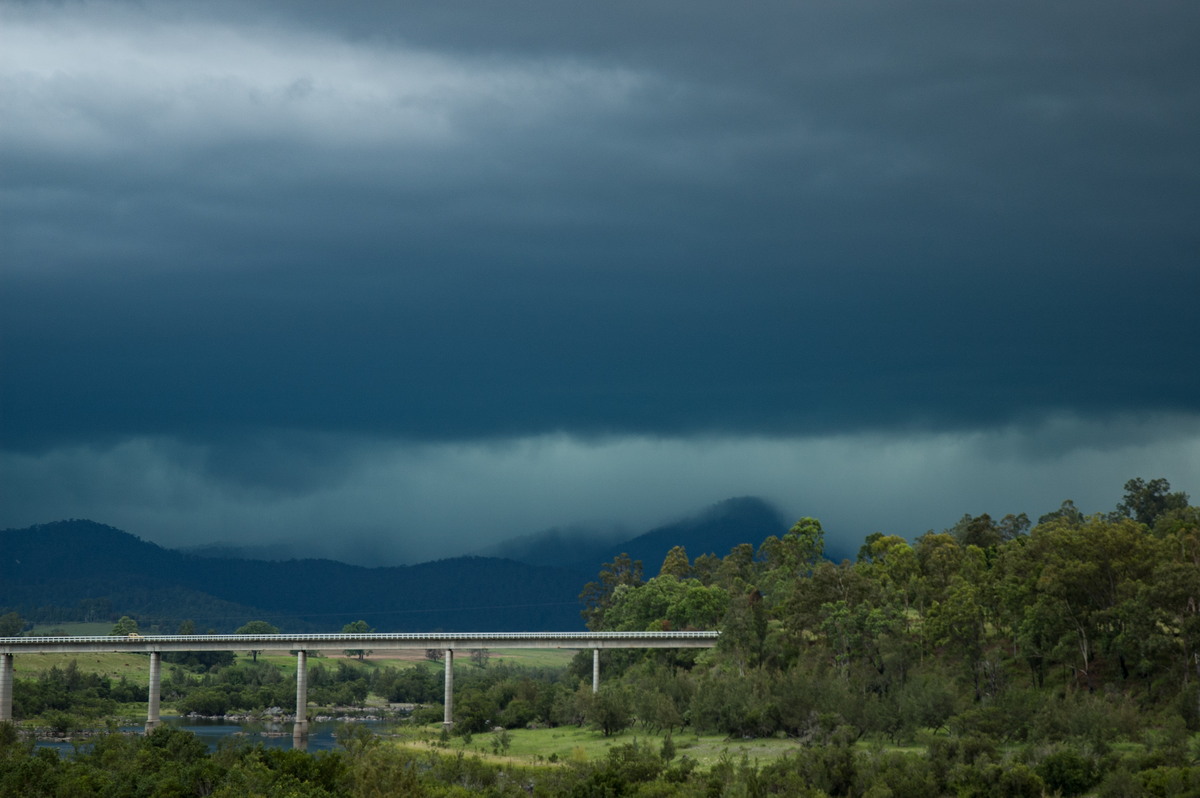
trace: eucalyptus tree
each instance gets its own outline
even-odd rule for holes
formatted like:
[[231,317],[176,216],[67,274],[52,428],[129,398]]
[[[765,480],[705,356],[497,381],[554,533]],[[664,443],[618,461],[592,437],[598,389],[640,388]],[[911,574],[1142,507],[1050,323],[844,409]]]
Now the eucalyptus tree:
[[[280,629],[265,621],[259,620],[252,620],[236,630],[234,634],[247,635],[271,635],[280,633]],[[252,660],[256,663],[257,657],[261,650],[251,650]]]
[[[342,629],[342,633],[353,634],[366,634],[374,631],[373,627],[369,626],[365,620],[358,620],[347,624]],[[348,657],[357,657],[360,662],[365,660],[365,656],[369,655],[373,651],[362,649],[350,649],[343,652]]]

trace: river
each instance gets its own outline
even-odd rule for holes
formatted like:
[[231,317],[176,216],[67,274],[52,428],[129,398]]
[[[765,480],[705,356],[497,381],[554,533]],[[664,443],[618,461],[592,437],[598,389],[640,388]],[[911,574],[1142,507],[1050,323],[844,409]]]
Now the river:
[[[268,723],[245,724],[234,720],[193,718],[178,716],[163,716],[162,724],[191,732],[206,743],[211,753],[224,740],[243,739],[252,744],[262,743],[265,747],[287,749],[293,748],[292,723]],[[335,749],[337,745],[335,734],[342,721],[311,721],[306,750],[310,752]],[[62,756],[74,753],[76,743],[70,741],[50,740],[37,740],[37,747],[57,750]],[[394,723],[394,721],[365,720],[353,722],[362,724],[374,732]],[[141,733],[144,726],[122,726],[119,730],[124,733]],[[87,739],[82,739],[78,745],[87,746]]]

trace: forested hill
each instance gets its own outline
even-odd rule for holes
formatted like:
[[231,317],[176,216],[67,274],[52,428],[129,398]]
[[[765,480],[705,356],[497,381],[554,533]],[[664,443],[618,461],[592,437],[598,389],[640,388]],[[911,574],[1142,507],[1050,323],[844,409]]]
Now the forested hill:
[[578,598],[581,580],[577,571],[482,557],[456,558],[403,567],[367,568],[326,560],[263,561],[201,557],[161,547],[114,528],[86,520],[71,520],[0,532],[0,607],[14,609],[28,619],[52,622],[71,620],[108,620],[115,613],[137,616],[144,629],[158,623],[163,632],[173,632],[181,620],[192,619],[198,627],[229,631],[252,619],[264,619],[288,631],[335,629],[361,618],[380,631],[568,630],[581,628]]
[[[622,540],[606,539],[586,529],[550,530],[501,542],[480,550],[478,554],[505,558],[536,565],[550,565],[575,568],[584,580],[593,578],[603,563],[611,562],[622,552],[634,560],[641,560],[646,568],[655,569],[673,547],[682,546],[693,555],[710,554],[723,555],[736,546],[748,542],[758,543],[770,536],[784,534],[791,524],[775,506],[760,498],[745,495],[721,501],[694,515],[662,525],[634,537]],[[829,552],[834,555],[852,556],[853,552]]]
[[[842,726],[848,739],[873,738],[905,743],[938,729],[985,740],[987,747],[1016,742],[1055,743],[1078,737],[1099,757],[1115,741],[1142,741],[1155,729],[1200,733],[1200,511],[1163,479],[1128,481],[1125,498],[1113,512],[1085,516],[1069,500],[1033,524],[1024,516],[966,516],[952,528],[913,540],[877,533],[867,536],[855,560],[834,563],[824,557],[824,532],[818,520],[804,517],[783,536],[737,548],[724,558],[672,552],[654,577],[625,560],[614,562],[585,588],[590,627],[599,630],[718,628],[723,635],[712,658],[697,662],[687,682],[652,670],[629,671],[630,693],[665,727],[683,722],[740,737],[786,736],[828,742]],[[1173,795],[1197,792],[1170,790],[1105,794]],[[971,789],[956,794],[1015,794]]]
[[[773,535],[783,535],[792,523],[785,520],[778,509],[757,497],[741,497],[724,501],[693,517],[658,527],[623,543],[608,548],[594,563],[610,562],[623,553],[635,560],[641,560],[646,570],[655,571],[673,546],[682,546],[693,555],[710,554],[723,555],[738,545],[748,542],[757,543]],[[577,562],[576,566],[591,576],[597,571],[596,566],[585,562]]]

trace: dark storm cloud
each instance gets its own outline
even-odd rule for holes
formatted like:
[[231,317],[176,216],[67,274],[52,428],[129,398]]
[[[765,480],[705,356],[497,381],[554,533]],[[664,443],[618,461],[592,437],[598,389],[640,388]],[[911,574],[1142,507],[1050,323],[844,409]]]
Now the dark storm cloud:
[[200,434],[265,427],[383,433],[418,439],[450,439],[562,429],[587,433],[723,431],[790,433],[914,423],[933,427],[1002,422],[1025,413],[1063,409],[1097,413],[1139,408],[1194,410],[1195,376],[1169,341],[1200,340],[1192,305],[1198,284],[1191,275],[1172,280],[1146,269],[1144,285],[1107,275],[1054,277],[1027,275],[1014,285],[1010,273],[974,275],[965,290],[869,272],[825,278],[775,276],[747,289],[736,275],[646,275],[624,270],[450,274],[430,277],[278,274],[270,281],[227,275],[228,286],[212,288],[209,277],[173,274],[138,278],[136,286],[73,276],[77,294],[45,293],[43,285],[9,285],[6,324],[20,329],[6,358],[12,389],[5,405],[6,440],[19,444],[97,434]]
[[1111,510],[1120,497],[1120,487],[1132,474],[1164,474],[1178,490],[1200,485],[1200,425],[1195,418],[1106,419],[1095,423],[1064,417],[1029,426],[961,433],[867,434],[797,438],[765,437],[612,438],[588,441],[564,435],[503,441],[416,445],[373,439],[246,441],[231,447],[140,438],[108,446],[62,448],[40,455],[0,454],[0,483],[6,487],[4,517],[15,526],[39,522],[52,507],[59,516],[94,516],[168,546],[213,542],[283,545],[290,552],[350,559],[365,564],[412,561],[475,552],[497,540],[566,525],[632,535],[710,505],[714,497],[754,493],[775,502],[787,517],[816,516],[824,523],[831,549],[853,553],[865,535],[877,531],[913,536],[952,525],[965,513],[1026,513],[1035,518],[1070,498],[1087,513]]
[[[961,456],[954,436],[987,435],[1017,463],[1036,460],[1057,445],[1084,453],[1118,430],[1192,442],[1200,394],[1192,350],[1199,339],[1200,63],[1194,44],[1200,10],[1184,3],[857,3],[403,3],[78,3],[0,6],[0,438],[9,472],[43,475],[25,487],[27,523],[88,510],[113,494],[112,514],[149,523],[208,498],[221,507],[191,525],[241,515],[281,529],[362,501],[361,537],[375,539],[393,510],[385,474],[415,475],[426,461],[450,481],[469,460],[482,503],[529,495],[489,467],[545,478],[544,464],[641,458],[657,439],[681,462],[701,459],[720,475],[721,459],[699,457],[707,442],[748,462],[766,439],[799,441],[841,463],[860,463],[867,440],[903,441],[897,470],[922,461],[917,448],[953,468],[980,460],[989,443]],[[721,497],[678,492],[667,510],[647,497],[629,523],[651,522]],[[584,501],[582,484],[562,486],[561,516],[512,515],[525,525],[571,523],[569,499]],[[732,495],[761,492],[754,485],[692,473],[695,484]],[[784,459],[780,480],[815,479],[815,472]],[[539,441],[562,433],[574,441],[560,458]],[[537,454],[514,459],[490,449],[516,441]],[[55,482],[71,485],[78,503],[50,498]],[[144,516],[128,508],[146,494],[156,497]],[[620,469],[596,466],[592,476],[612,481]],[[602,518],[599,493],[584,516]],[[353,482],[375,486],[365,500]]]

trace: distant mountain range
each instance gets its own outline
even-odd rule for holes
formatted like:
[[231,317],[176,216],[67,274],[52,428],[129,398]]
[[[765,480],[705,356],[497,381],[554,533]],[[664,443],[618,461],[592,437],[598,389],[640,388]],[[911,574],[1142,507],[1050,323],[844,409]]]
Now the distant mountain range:
[[[740,542],[757,543],[788,528],[777,511],[760,499],[738,498],[718,504],[692,518],[666,525],[620,543],[593,537],[570,537],[554,531],[508,541],[488,550],[493,556],[460,557],[408,566],[369,568],[316,558],[273,561],[233,556],[210,556],[160,547],[123,531],[88,520],[69,520],[0,532],[0,613],[13,608],[27,618],[43,621],[106,620],[128,613],[146,628],[157,625],[163,633],[174,632],[181,620],[192,619],[200,630],[230,631],[252,619],[264,619],[287,631],[328,631],[362,618],[379,631],[568,630],[582,628],[578,596],[585,582],[595,578],[602,564],[623,551],[644,562],[647,577],[656,574],[667,550],[682,544],[692,557],[705,552],[723,555]],[[218,552],[225,555],[245,550],[230,549]]]
[[757,497],[739,497],[720,502],[691,517],[658,527],[631,539],[621,540],[584,530],[550,530],[505,541],[477,552],[483,556],[502,557],[533,565],[556,566],[586,571],[593,577],[601,563],[610,562],[620,553],[627,553],[633,560],[642,560],[647,576],[656,574],[667,552],[676,545],[683,545],[691,558],[704,554],[726,555],[731,548],[742,543],[757,545],[770,535],[782,536],[790,526],[775,507]]

